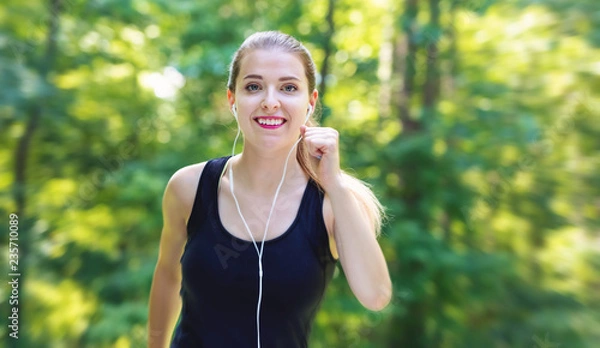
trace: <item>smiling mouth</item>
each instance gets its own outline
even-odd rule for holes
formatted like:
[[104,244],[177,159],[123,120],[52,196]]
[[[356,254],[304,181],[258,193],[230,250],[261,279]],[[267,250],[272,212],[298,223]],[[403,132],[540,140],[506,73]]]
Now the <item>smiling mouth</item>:
[[278,127],[284,124],[286,121],[285,119],[278,117],[259,117],[255,118],[255,120],[260,126],[265,127]]

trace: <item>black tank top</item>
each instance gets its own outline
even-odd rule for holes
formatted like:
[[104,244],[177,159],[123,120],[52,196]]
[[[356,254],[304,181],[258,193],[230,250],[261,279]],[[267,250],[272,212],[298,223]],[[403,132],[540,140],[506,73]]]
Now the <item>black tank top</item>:
[[[202,173],[187,228],[188,238],[181,260],[182,270],[182,283],[181,294],[183,306],[171,347],[219,347],[234,348],[257,347],[256,309],[258,297],[258,255],[251,241],[242,240],[229,233],[222,224],[218,214],[217,193],[221,175],[229,156],[208,161]],[[281,236],[265,241],[263,256],[263,295],[260,316],[261,348],[284,348],[307,347],[311,326],[335,267],[336,261],[331,254],[322,212],[323,195],[314,181],[308,181],[298,212],[292,224]]]

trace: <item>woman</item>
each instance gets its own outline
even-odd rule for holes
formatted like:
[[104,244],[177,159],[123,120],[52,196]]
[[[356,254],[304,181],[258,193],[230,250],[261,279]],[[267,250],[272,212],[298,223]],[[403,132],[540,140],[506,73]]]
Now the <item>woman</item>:
[[391,299],[391,283],[384,257],[376,239],[381,223],[381,206],[369,189],[361,182],[340,170],[337,132],[330,128],[317,127],[312,115],[319,94],[315,88],[315,65],[307,49],[293,37],[277,32],[261,32],[248,37],[234,56],[230,69],[227,96],[232,111],[244,136],[243,153],[185,167],[175,173],[167,185],[163,200],[164,223],[159,254],[150,295],[149,316],[149,347],[166,347],[180,313],[171,347],[306,347],[312,323],[338,259],[341,263],[353,293],[366,308],[376,311],[384,308]]

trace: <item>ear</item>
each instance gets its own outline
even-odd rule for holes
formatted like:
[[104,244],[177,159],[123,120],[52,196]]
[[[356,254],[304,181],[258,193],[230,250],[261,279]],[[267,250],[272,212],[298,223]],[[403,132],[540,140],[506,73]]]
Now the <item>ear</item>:
[[227,97],[229,105],[231,111],[235,103],[235,95],[232,91],[228,89],[227,92]]
[[311,109],[311,114],[315,109],[318,98],[318,92],[315,88],[311,94],[309,98],[309,102]]

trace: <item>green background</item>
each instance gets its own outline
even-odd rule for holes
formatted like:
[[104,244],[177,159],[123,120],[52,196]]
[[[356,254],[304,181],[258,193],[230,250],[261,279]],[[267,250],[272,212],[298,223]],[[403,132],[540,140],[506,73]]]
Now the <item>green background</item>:
[[600,340],[600,2],[594,0],[412,0],[204,1],[128,0],[6,0],[0,6],[0,206],[3,225],[2,246],[8,245],[9,213],[19,215],[20,340],[8,340],[8,247],[0,250],[6,265],[0,292],[0,335],[13,347],[145,347],[148,295],[157,254],[162,221],[160,203],[167,180],[179,167],[228,154],[236,131],[226,100],[227,69],[232,54],[246,36],[255,31],[277,29],[296,36],[309,47],[319,68],[322,124],[340,130],[343,167],[370,183],[389,211],[381,240],[394,284],[393,302],[381,313],[364,310],[349,290],[342,269],[338,270],[313,328],[311,347],[597,347]]

